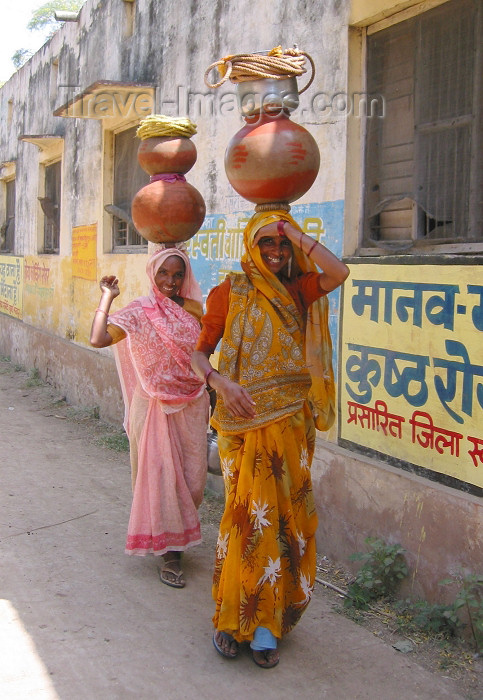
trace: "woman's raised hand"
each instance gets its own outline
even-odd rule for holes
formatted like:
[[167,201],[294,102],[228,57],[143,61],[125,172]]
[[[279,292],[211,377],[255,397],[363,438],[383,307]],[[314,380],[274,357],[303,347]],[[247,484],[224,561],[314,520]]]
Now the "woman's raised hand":
[[107,293],[111,300],[115,298],[120,295],[120,290],[118,284],[118,279],[113,275],[108,276],[103,276],[100,281],[100,287],[103,295]]

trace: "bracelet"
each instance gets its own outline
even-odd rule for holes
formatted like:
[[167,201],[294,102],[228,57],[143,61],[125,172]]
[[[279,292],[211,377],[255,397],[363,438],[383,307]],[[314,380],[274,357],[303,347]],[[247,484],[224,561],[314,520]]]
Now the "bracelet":
[[208,380],[211,374],[216,371],[214,368],[210,367],[210,368],[206,373],[204,377],[204,383],[208,386],[210,386],[208,382]]
[[317,245],[317,241],[314,241],[314,242],[309,251],[306,253],[307,257],[311,257],[310,256],[313,250],[316,246]]
[[98,312],[104,313],[108,318],[109,313],[104,310],[98,307],[96,310],[96,314]]
[[285,220],[279,220],[277,223],[277,230],[279,235],[282,236],[286,236],[285,232],[284,231]]
[[299,245],[299,249],[302,250],[302,239],[303,235],[304,235],[302,231],[300,231]]

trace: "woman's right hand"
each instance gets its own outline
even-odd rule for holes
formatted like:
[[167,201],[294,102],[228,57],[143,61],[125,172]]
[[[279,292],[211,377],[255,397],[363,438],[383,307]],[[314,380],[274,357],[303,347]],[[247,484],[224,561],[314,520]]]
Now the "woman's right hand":
[[235,382],[222,375],[212,367],[209,361],[210,354],[195,349],[192,355],[191,363],[196,374],[221,396],[226,408],[233,417],[248,418],[252,418],[256,416],[255,404],[248,391]]
[[256,414],[255,408],[255,404],[248,391],[235,382],[232,381],[227,378],[217,374],[214,387],[210,379],[210,383],[221,396],[226,407],[233,417],[248,418],[254,418]]
[[108,276],[103,276],[100,281],[100,286],[102,293],[108,295],[112,300],[120,295],[120,290],[118,284],[118,279],[113,275]]

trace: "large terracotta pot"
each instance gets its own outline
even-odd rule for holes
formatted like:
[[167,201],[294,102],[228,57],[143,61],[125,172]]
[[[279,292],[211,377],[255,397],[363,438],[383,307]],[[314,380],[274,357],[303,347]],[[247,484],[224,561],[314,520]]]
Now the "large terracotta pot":
[[205,203],[201,194],[189,183],[180,181],[172,182],[160,180],[149,183],[137,192],[132,202],[131,212],[133,222],[137,230],[146,240],[156,243],[181,242],[186,241],[196,234],[203,222],[206,210]]
[[303,127],[293,122],[284,113],[275,118],[265,115],[258,115],[254,123],[249,123],[237,132],[229,143],[225,155],[225,168],[228,179],[233,187],[242,197],[256,204],[275,202],[292,202],[307,192],[314,182],[319,170],[320,156],[317,144],[311,134]]
[[197,151],[193,142],[188,137],[153,137],[141,141],[138,150],[137,156],[139,164],[145,171],[151,175],[162,173],[177,173],[184,174],[190,170],[196,161],[197,157]]

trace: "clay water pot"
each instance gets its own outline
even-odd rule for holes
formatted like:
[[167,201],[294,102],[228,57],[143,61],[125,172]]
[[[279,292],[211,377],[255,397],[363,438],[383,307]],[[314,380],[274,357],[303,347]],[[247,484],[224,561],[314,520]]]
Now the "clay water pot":
[[206,210],[204,199],[197,189],[188,183],[180,181],[172,182],[160,180],[149,183],[139,190],[132,201],[131,212],[133,222],[137,230],[146,240],[156,243],[181,242],[186,241],[195,235],[202,225]]
[[252,118],[253,122],[247,124],[235,134],[229,143],[225,155],[225,168],[228,179],[233,187],[242,197],[256,204],[275,202],[291,202],[299,198],[309,190],[316,178],[320,164],[320,155],[316,141],[305,128],[291,121],[286,114],[282,113],[274,117],[267,114],[259,114]]
[[184,174],[190,170],[196,161],[197,157],[197,152],[196,147],[190,139],[185,137],[154,137],[142,140],[138,148],[137,157],[141,168],[151,175],[163,173],[177,173]]
[[212,428],[207,437],[207,454],[208,472],[217,475],[222,475],[221,465],[218,447],[217,432]]
[[242,116],[249,117],[264,111],[269,113],[271,112],[280,113],[281,110],[285,110],[289,113],[295,110],[299,104],[299,96],[296,76],[288,76],[283,79],[277,79],[267,78],[255,80],[245,80],[236,84],[236,88],[239,106]]

